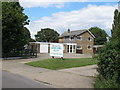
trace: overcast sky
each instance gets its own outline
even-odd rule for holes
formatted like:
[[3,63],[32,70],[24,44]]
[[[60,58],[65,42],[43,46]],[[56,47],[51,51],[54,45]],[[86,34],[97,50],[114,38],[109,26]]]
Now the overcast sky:
[[[114,15],[114,11],[117,7],[118,9],[117,2],[119,0],[113,0],[115,1],[113,2],[94,2],[94,0],[88,0],[92,2],[87,2],[87,0],[78,0],[80,1],[76,0],[76,2],[70,1],[71,0],[67,0],[64,2],[66,0],[60,0],[60,1],[56,2],[53,0],[55,2],[47,2],[50,0],[45,0],[42,2],[39,1],[41,0],[21,0],[20,1],[21,6],[24,8],[24,13],[28,16],[31,24],[26,27],[30,30],[32,38],[34,38],[34,36],[37,32],[41,30],[41,28],[51,28],[56,30],[60,34],[64,32],[69,28],[72,30],[77,30],[88,29],[95,26],[99,27],[103,29],[110,35],[110,31],[112,27],[113,19]],[[101,0],[96,0],[99,1],[103,1]]]

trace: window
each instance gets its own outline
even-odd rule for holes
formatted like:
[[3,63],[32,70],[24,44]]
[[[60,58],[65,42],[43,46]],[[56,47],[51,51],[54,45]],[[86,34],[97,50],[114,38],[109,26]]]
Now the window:
[[67,52],[69,52],[69,45],[67,45]]
[[69,39],[69,36],[66,36],[65,39]]
[[91,37],[88,37],[87,39],[88,41],[92,41]]
[[77,49],[82,49],[82,45],[77,45]]
[[73,45],[73,52],[75,52],[76,47],[77,46]]
[[87,45],[87,49],[90,49],[88,50],[92,49],[92,46],[91,45]]
[[71,37],[71,40],[75,39],[73,38],[75,37]]
[[72,52],[72,45],[70,45],[70,52]]
[[69,37],[69,40],[73,40],[75,38],[73,37]]
[[78,41],[79,40],[82,40],[82,36],[77,36]]

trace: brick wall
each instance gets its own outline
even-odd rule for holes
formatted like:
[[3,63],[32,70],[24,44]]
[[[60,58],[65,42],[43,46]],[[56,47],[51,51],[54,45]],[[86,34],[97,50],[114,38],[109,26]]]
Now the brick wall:
[[[82,36],[82,40],[76,40],[76,43],[82,45],[82,53],[85,54],[91,54],[92,56],[93,52],[94,38],[87,32],[83,33],[85,34],[79,35]],[[87,45],[89,45],[93,48],[90,49],[87,49]],[[88,40],[89,36],[91,39],[91,41]]]

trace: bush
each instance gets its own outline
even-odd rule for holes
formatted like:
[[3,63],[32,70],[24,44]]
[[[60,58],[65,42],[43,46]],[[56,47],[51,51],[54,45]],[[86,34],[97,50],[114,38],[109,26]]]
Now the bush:
[[98,71],[100,75],[100,77],[96,83],[95,86],[96,84],[99,88],[99,85],[110,88],[114,88],[119,86],[120,84],[120,12],[116,9],[114,13],[114,22],[112,26],[113,26],[112,29],[112,37],[109,43],[107,43],[103,49],[101,51],[98,57],[99,62],[98,63]]
[[120,76],[119,78],[120,74],[120,55],[118,45],[117,47],[118,44],[114,42],[110,42],[108,43],[107,43],[103,49],[101,51],[98,57],[98,61],[99,59],[98,64],[98,71],[102,77],[104,77],[106,79],[112,79],[114,75],[115,77],[116,75],[115,79],[116,83],[120,83]]
[[120,84],[116,83],[116,79],[115,81],[116,75],[114,75],[112,79],[106,79],[101,76],[102,75],[99,75],[96,80],[94,86],[96,88],[120,88]]

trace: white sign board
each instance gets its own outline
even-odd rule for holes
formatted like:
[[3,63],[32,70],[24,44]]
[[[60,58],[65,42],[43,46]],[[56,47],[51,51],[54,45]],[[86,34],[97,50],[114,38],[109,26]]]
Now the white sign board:
[[50,45],[50,56],[63,57],[63,51],[64,47],[63,49],[63,44],[55,43],[51,44]]

